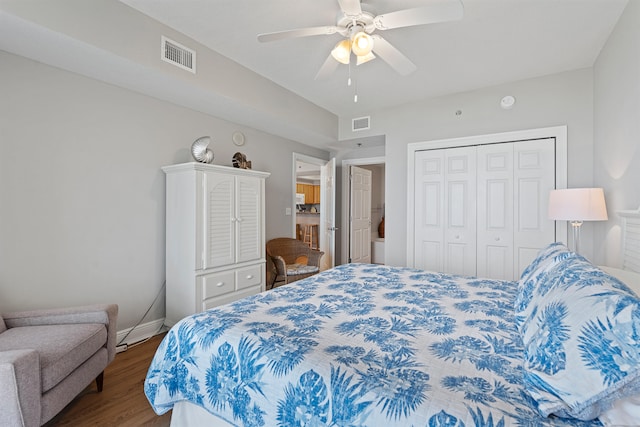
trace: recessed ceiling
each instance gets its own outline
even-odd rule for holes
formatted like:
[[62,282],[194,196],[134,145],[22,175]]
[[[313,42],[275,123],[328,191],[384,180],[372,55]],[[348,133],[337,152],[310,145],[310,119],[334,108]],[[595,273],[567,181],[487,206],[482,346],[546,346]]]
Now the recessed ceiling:
[[[338,35],[306,37],[267,43],[258,43],[257,34],[311,26],[335,25],[340,8],[336,0],[224,0],[208,1],[186,0],[120,0],[126,4],[190,37],[339,116],[351,117],[425,98],[472,90],[493,85],[592,66],[628,0],[463,0],[465,13],[463,20],[386,31],[383,36],[417,65],[417,71],[408,76],[401,76],[379,58],[351,69],[353,86],[347,87],[349,67],[342,64],[329,79],[319,81],[314,78],[333,46],[342,38]],[[370,0],[362,6],[378,14],[403,9],[423,6],[430,1],[457,1],[448,0]],[[358,103],[353,103],[353,95],[357,89]]]

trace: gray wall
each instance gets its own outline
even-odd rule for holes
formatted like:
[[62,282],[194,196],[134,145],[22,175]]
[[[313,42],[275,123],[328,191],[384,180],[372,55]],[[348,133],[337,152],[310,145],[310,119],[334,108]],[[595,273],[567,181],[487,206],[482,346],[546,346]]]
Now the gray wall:
[[[570,187],[593,186],[593,74],[591,68],[505,84],[480,90],[432,99],[372,113],[371,118],[372,129],[366,132],[370,135],[386,135],[386,193],[385,243],[386,263],[396,265],[406,265],[407,143],[563,125],[568,126],[568,182]],[[593,225],[586,224],[583,231],[582,251],[588,258],[593,256]],[[350,119],[340,118],[340,139],[352,138]],[[518,101],[512,110],[502,110],[499,105],[501,98],[506,95],[514,95]],[[366,136],[360,131],[358,137]],[[463,114],[455,115],[459,109]]]
[[[292,206],[292,152],[327,159],[328,152],[232,123],[201,113],[0,51],[0,223],[0,311],[104,302],[120,304],[119,330],[134,326],[158,293],[164,279],[164,176],[160,166],[191,161],[190,145],[199,136],[211,135],[216,164],[229,165],[238,147],[232,144],[231,134],[238,129],[246,135],[246,144],[241,149],[253,163],[253,169],[272,172],[266,183],[267,239],[292,233],[292,216],[285,216],[285,206]],[[164,302],[163,298],[144,321],[155,320],[164,317]]]
[[604,187],[610,221],[598,225],[597,232],[597,241],[607,243],[598,247],[598,259],[610,266],[621,267],[620,249],[621,245],[621,221],[615,212],[619,210],[634,210],[640,208],[640,47],[640,1],[630,1],[594,66],[594,94],[595,112],[594,116],[595,162],[595,180],[597,185]]

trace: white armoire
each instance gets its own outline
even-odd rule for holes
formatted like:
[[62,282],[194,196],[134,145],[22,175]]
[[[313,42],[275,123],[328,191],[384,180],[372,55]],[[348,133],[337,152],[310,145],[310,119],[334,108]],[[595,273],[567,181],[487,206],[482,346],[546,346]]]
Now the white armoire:
[[186,316],[254,294],[265,291],[265,181],[270,173],[199,163],[186,163],[163,167],[166,177],[166,325],[171,326]]
[[534,257],[540,248],[555,240],[555,224],[547,216],[549,191],[556,186],[555,139],[543,139],[417,151],[415,155],[414,196],[415,203],[413,244],[415,267],[441,272],[509,280],[515,280]]

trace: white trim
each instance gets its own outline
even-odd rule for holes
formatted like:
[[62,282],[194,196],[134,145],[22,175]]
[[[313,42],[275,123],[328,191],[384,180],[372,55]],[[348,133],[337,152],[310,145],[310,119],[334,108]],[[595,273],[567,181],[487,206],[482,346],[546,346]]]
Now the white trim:
[[[415,190],[415,156],[417,151],[425,150],[511,142],[540,139],[555,138],[556,142],[556,189],[562,189],[567,188],[567,126],[551,127],[507,132],[437,140],[411,143],[407,144],[407,266],[415,266],[413,240],[408,237],[414,235],[414,212],[415,206],[413,197]],[[568,242],[568,229],[566,221],[556,221],[556,240]]]
[[[342,168],[342,182],[341,221],[341,258],[340,263],[344,264],[348,262],[349,251],[348,249],[349,237],[349,166],[353,165],[357,166],[364,165],[369,165],[386,164],[386,157],[382,156],[377,157],[350,159],[342,160],[341,166]],[[387,194],[386,183],[386,178],[385,181],[385,194]]]
[[[161,318],[153,321],[138,325],[138,326],[120,331],[117,332],[116,341],[117,345],[125,345],[129,346],[154,336],[160,332],[165,324],[165,318]],[[121,343],[121,342],[126,335],[126,341]],[[168,325],[169,327],[174,325]]]

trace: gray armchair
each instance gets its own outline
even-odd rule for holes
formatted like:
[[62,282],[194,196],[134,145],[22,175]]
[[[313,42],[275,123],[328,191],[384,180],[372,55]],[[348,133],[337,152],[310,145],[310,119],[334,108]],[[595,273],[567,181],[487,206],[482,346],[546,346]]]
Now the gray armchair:
[[87,306],[65,309],[58,309],[5,313],[0,316],[0,412],[2,425],[31,427],[43,425],[58,413],[95,379],[98,391],[102,390],[104,368],[115,358],[117,304]]

